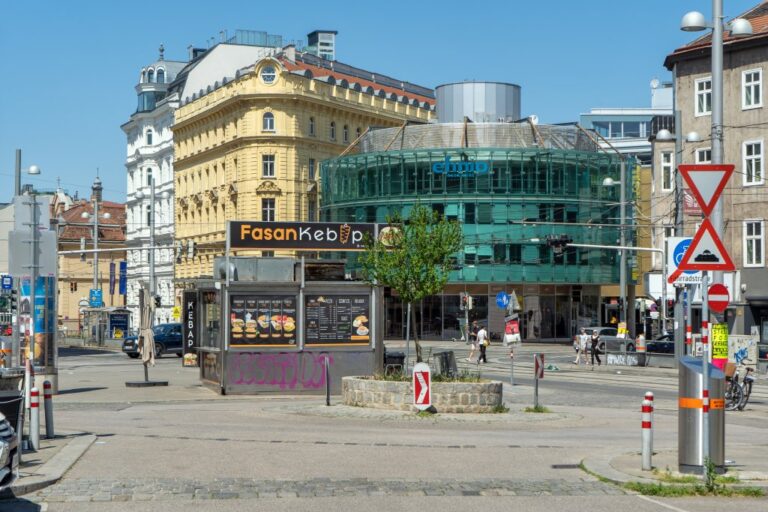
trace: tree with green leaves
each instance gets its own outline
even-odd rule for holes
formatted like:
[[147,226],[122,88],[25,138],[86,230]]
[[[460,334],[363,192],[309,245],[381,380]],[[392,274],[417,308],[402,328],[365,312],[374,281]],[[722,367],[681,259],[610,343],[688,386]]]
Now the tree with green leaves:
[[[370,238],[365,241],[366,250],[361,259],[364,276],[368,282],[389,287],[400,296],[404,304],[411,306],[426,297],[440,293],[446,284],[452,265],[451,256],[462,249],[462,231],[459,224],[420,204],[416,204],[411,211],[407,220],[403,220],[399,213],[387,218],[388,226],[382,229],[378,241]],[[422,353],[416,326],[412,322],[417,361],[422,363]]]

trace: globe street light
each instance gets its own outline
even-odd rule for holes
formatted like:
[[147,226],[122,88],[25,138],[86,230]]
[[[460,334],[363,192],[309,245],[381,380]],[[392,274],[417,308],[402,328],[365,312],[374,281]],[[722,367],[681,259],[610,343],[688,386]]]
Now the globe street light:
[[[713,22],[709,24],[702,13],[695,11],[690,12],[684,15],[681,22],[681,30],[691,32],[712,29],[711,53],[712,97],[711,128],[711,164],[723,164],[723,31],[728,28],[733,38],[747,37],[753,35],[752,26],[748,20],[741,18],[732,19],[728,24],[723,22],[723,0],[713,0],[712,5]],[[712,211],[711,220],[718,236],[722,239],[723,235],[723,211],[722,198],[719,198]],[[713,277],[713,283],[723,283],[723,271],[715,271]]]
[[[626,221],[625,217],[626,189],[625,183],[627,178],[626,175],[626,163],[622,157],[620,165],[621,180],[617,181],[610,177],[605,177],[601,184],[605,187],[620,186],[620,197],[619,201],[620,215],[619,221],[620,227],[620,238],[619,245],[622,247],[626,246],[625,225]],[[627,322],[626,307],[627,277],[626,272],[626,250],[620,250],[620,295],[619,322]]]

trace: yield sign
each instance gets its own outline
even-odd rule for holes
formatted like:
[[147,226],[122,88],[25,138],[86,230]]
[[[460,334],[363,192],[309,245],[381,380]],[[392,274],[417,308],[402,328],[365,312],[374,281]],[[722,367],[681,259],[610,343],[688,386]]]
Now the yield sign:
[[709,219],[707,217],[703,222],[685,253],[675,272],[668,279],[669,282],[674,282],[683,271],[691,270],[712,271],[716,270],[725,271],[733,271],[735,267]]
[[734,165],[697,164],[693,165],[689,164],[680,164],[678,168],[694,195],[705,216],[709,216],[716,203],[725,187],[727,182],[734,170]]
[[712,285],[708,289],[708,305],[710,309],[717,313],[722,313],[727,307],[730,301],[730,295],[727,287],[722,284],[717,283]]
[[431,374],[429,366],[424,363],[417,363],[413,368],[413,395],[415,407],[421,410],[425,410],[431,407]]

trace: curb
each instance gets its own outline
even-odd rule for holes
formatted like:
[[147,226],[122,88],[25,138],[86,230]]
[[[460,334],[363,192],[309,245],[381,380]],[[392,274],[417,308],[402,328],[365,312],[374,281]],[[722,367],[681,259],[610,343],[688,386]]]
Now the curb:
[[9,489],[16,497],[33,492],[54,484],[70,469],[96,440],[96,436],[91,434],[86,434],[74,438],[46,463],[39,467],[34,476],[18,479]]
[[658,480],[633,476],[622,472],[616,469],[610,464],[610,460],[595,458],[588,458],[581,461],[584,468],[588,472],[610,481],[611,483],[619,485],[631,482],[652,483],[659,483]]

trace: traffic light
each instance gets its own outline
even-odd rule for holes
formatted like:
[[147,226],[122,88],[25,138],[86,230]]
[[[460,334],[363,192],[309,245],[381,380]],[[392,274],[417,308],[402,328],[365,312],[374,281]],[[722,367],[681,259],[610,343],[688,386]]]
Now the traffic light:
[[467,294],[464,292],[460,292],[460,298],[459,311],[463,311],[467,309]]
[[668,318],[674,317],[674,311],[675,301],[672,299],[668,299],[667,302],[666,307],[667,305],[666,314],[667,318]]
[[155,307],[160,307],[161,305],[161,297],[158,295],[157,294],[154,298]]
[[17,291],[18,290],[12,289],[10,294],[8,298],[9,299],[10,307],[10,311],[12,314],[18,312]]

